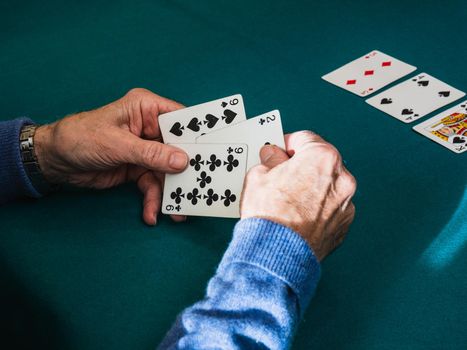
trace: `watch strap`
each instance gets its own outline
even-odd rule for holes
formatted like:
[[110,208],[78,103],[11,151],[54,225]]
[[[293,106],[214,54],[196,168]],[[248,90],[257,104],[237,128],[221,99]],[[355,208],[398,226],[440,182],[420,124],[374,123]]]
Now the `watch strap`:
[[39,126],[34,124],[30,124],[28,125],[24,125],[21,130],[19,140],[21,158],[23,163],[24,168],[32,184],[37,191],[43,195],[47,194],[54,189],[54,186],[47,181],[44,176],[40,168],[35,151],[34,144],[34,137],[36,130]]

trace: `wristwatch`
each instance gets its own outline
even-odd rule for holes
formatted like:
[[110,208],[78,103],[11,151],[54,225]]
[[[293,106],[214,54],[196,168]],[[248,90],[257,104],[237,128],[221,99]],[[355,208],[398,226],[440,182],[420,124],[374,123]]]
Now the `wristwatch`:
[[40,194],[44,195],[54,190],[56,186],[53,185],[46,180],[41,170],[35,153],[34,144],[34,137],[36,130],[39,126],[39,125],[32,124],[23,126],[20,132],[19,145],[20,143],[20,153],[24,168],[33,186]]

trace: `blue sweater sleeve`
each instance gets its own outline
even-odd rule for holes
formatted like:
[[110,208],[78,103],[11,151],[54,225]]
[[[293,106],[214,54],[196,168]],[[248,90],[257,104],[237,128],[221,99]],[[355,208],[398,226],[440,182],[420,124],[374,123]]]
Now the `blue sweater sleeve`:
[[264,219],[246,219],[238,222],[235,228],[233,238],[214,276],[209,282],[205,298],[182,312],[178,317],[174,325],[160,345],[158,349],[285,349],[289,348],[296,327],[314,292],[320,276],[320,265],[310,247],[298,234],[286,227]]
[[19,197],[26,196],[37,198],[41,196],[35,189],[26,173],[22,163],[19,146],[19,134],[23,125],[32,124],[31,120],[24,118],[21,118],[10,121],[0,122],[0,204]]

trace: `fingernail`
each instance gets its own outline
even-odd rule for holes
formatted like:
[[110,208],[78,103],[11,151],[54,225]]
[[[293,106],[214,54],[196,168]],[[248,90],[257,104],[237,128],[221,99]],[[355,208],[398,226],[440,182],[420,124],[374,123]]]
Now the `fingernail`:
[[188,160],[186,154],[179,152],[175,152],[171,154],[169,161],[169,165],[171,168],[181,170],[186,168]]

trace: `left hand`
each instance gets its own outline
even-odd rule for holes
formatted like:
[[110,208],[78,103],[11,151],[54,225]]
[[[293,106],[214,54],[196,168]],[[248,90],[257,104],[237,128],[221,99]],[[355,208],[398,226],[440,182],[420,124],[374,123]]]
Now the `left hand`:
[[[52,183],[69,183],[77,186],[101,189],[112,187],[128,181],[135,181],[144,195],[143,218],[148,225],[155,225],[160,208],[164,173],[175,173],[183,171],[187,165],[188,157],[182,150],[162,143],[158,120],[158,115],[183,108],[183,105],[143,89],[133,89],[120,99],[96,110],[75,114],[51,124],[41,126],[37,130],[34,138],[36,153],[42,171],[46,179]],[[183,221],[185,216],[171,216],[175,221]]]
[[263,146],[260,152],[261,164],[254,167],[248,172],[244,185],[241,202],[241,219],[253,217],[267,219],[288,227],[298,233],[309,245],[320,262],[342,243],[355,216],[355,207],[352,202],[352,198],[356,190],[356,182],[354,177],[345,167],[342,162],[342,157],[335,147],[316,134],[309,131],[300,131],[285,136],[286,151],[272,145]]

